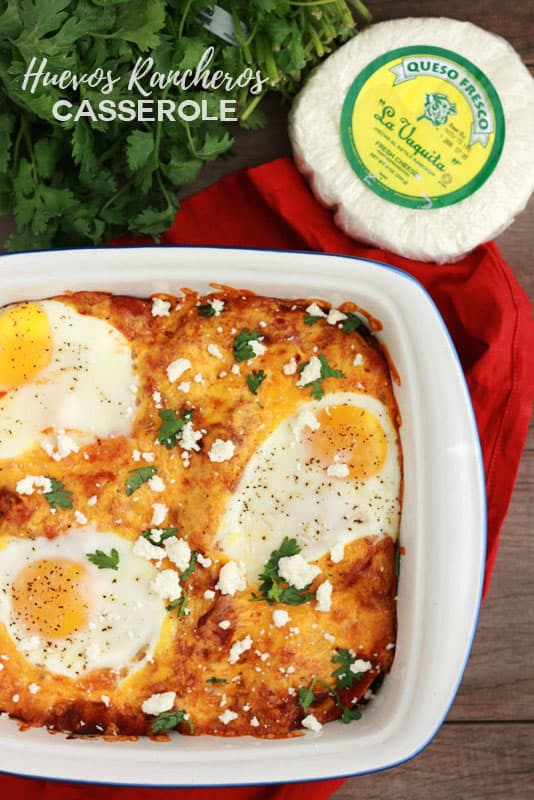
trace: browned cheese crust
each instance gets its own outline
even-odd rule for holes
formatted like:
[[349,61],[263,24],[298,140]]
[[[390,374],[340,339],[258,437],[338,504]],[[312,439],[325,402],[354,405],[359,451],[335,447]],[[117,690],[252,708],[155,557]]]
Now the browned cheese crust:
[[[343,561],[334,564],[328,555],[316,562],[323,572],[310,591],[327,577],[333,585],[332,610],[320,613],[312,602],[292,607],[252,601],[257,583],[232,597],[216,592],[214,599],[204,599],[204,592],[215,587],[221,567],[227,560],[215,541],[221,517],[249,459],[274,429],[310,398],[309,387],[297,387],[298,374],[284,375],[283,366],[293,357],[299,365],[319,351],[346,377],[324,379],[325,392],[363,392],[383,402],[397,431],[400,422],[386,359],[375,338],[345,333],[337,326],[304,323],[307,300],[288,302],[223,288],[213,296],[224,299],[224,313],[209,317],[199,316],[197,305],[208,300],[188,291],[182,299],[160,294],[172,304],[169,316],[153,317],[151,301],[85,291],[56,298],[85,314],[104,319],[124,334],[130,345],[139,382],[138,400],[131,438],[109,438],[93,443],[54,464],[39,446],[17,459],[0,461],[0,537],[57,537],[76,525],[74,511],[81,511],[92,525],[135,542],[150,517],[154,494],[144,485],[137,490],[135,504],[124,490],[129,471],[140,465],[131,460],[134,450],[155,452],[155,464],[168,489],[156,499],[170,507],[165,525],[177,527],[193,549],[212,559],[212,567],[193,570],[186,584],[189,613],[181,618],[169,610],[153,660],[129,676],[108,670],[95,671],[75,680],[36,668],[16,649],[5,628],[0,624],[0,708],[27,723],[80,733],[149,734],[154,720],[141,711],[142,702],[154,693],[176,691],[178,707],[187,710],[196,734],[286,737],[299,729],[305,713],[298,702],[298,688],[309,686],[314,676],[335,687],[333,657],[339,649],[348,648],[374,666],[337,699],[318,683],[310,710],[321,723],[337,717],[380,675],[391,669],[395,636],[395,544],[390,537],[368,536],[346,546]],[[161,423],[153,393],[161,393],[161,407],[181,412],[193,408],[195,429],[206,429],[198,453],[193,453],[189,467],[185,468],[178,447],[169,450],[154,443]],[[73,508],[52,513],[42,494],[18,495],[15,485],[27,475],[53,475],[72,492]],[[261,331],[266,353],[240,366],[240,374],[232,373],[234,337],[244,328]],[[178,357],[191,360],[191,375],[201,375],[186,394],[168,381],[167,366]],[[207,453],[217,438],[235,442],[235,457],[221,463],[211,463]],[[250,634],[254,645],[234,664],[229,663],[230,647]],[[246,376],[253,370],[264,370],[267,376],[257,397],[247,387]],[[292,622],[280,629],[271,623],[274,608],[288,609]],[[226,708],[239,713],[230,726],[218,718]],[[220,360],[208,354],[208,344],[216,344],[224,357]],[[363,365],[353,365],[355,353],[362,353]],[[31,694],[29,684],[39,684],[40,692]],[[87,504],[93,494],[99,496],[97,505]],[[220,621],[229,619],[231,627],[220,629]],[[101,702],[102,693],[109,697],[109,706]],[[341,310],[355,310],[355,306],[346,303]],[[184,723],[178,730],[190,733]]]

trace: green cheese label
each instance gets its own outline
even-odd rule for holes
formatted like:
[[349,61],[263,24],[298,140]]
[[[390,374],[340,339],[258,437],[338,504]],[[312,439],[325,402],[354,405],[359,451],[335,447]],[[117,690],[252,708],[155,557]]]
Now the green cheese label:
[[341,118],[341,133],[344,152],[353,170],[372,192],[397,205],[426,210],[452,205],[473,194],[490,176],[501,156],[505,135],[505,120],[499,96],[488,78],[472,63],[456,53],[436,47],[416,46],[393,50],[374,60],[356,77],[345,98]]

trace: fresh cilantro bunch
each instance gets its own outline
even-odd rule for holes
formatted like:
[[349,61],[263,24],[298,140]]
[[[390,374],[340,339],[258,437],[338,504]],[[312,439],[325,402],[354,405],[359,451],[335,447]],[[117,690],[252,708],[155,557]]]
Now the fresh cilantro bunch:
[[[222,99],[236,100],[241,127],[261,128],[267,120],[259,106],[268,88],[290,97],[295,93],[306,70],[357,31],[350,6],[368,20],[367,8],[358,0],[303,0],[219,0],[218,4],[232,15],[239,45],[229,45],[204,28],[198,16],[212,2],[201,0],[0,0],[0,213],[14,213],[17,229],[7,243],[8,250],[18,250],[99,244],[126,232],[157,237],[171,225],[178,207],[177,190],[193,182],[204,164],[227,152],[234,142],[230,125],[217,121],[108,122],[84,120],[60,123],[51,114],[55,101],[65,98],[76,107],[87,98],[95,108],[103,98],[117,102],[128,97],[127,79],[138,57],[153,57],[155,71],[195,69],[206,48],[215,46],[215,55],[209,69],[226,71],[237,77],[247,66],[270,79],[264,92],[253,97],[247,87],[234,89],[230,93],[155,89],[150,99],[206,100],[212,116]],[[82,77],[100,69],[121,78],[106,95],[85,83],[75,90],[41,83],[34,93],[22,89],[22,79],[33,58],[48,58],[47,70],[58,75],[65,70]]]

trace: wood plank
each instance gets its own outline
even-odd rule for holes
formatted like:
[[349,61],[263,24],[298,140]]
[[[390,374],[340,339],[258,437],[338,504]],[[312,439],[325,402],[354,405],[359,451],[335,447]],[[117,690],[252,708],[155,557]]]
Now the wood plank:
[[534,39],[532,35],[534,24],[534,6],[531,2],[517,1],[507,7],[499,0],[472,0],[467,4],[459,0],[450,0],[445,4],[440,0],[427,0],[423,3],[412,0],[366,0],[366,4],[371,10],[375,21],[411,16],[426,17],[440,16],[469,21],[506,38],[520,54],[527,65],[534,67]]
[[386,797],[396,800],[482,800],[525,800],[534,794],[534,761],[532,757],[532,741],[534,726],[527,724],[449,724],[444,725],[432,743],[418,756],[406,764],[384,772],[349,779],[333,796],[333,800],[382,800]]
[[534,539],[532,535],[532,520],[534,516],[534,434],[531,428],[519,471],[515,491],[501,535],[499,553],[488,596],[483,606],[472,652],[458,695],[448,715],[448,720],[460,721],[491,720],[534,720],[534,667],[531,656],[532,620],[534,609],[532,586],[532,576],[534,569]]

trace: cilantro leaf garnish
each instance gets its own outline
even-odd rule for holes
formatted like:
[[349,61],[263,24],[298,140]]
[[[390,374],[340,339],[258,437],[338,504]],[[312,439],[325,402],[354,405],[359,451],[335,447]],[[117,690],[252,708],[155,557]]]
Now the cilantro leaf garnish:
[[348,689],[356,682],[361,679],[363,672],[354,673],[351,669],[351,665],[357,660],[348,649],[341,648],[337,650],[336,654],[332,659],[332,663],[341,665],[332,673],[332,677],[336,678],[337,686],[340,689]]
[[305,713],[307,712],[309,707],[315,700],[315,695],[313,691],[314,682],[313,680],[309,687],[303,687],[299,688],[298,693],[298,703],[299,705]]
[[[317,400],[321,400],[324,395],[324,389],[322,383],[324,379],[332,377],[344,378],[345,376],[343,372],[330,366],[324,354],[319,354],[318,358],[321,364],[320,376],[321,377],[304,385],[307,386],[312,385],[311,395]],[[299,374],[301,374],[305,368],[310,362],[308,361],[301,364],[299,368]]]
[[190,561],[188,566],[183,572],[180,578],[180,582],[183,584],[190,576],[194,569],[200,552],[196,550],[192,552]]
[[[167,611],[178,609],[178,617],[181,618],[187,614],[189,595],[185,590],[179,599],[173,601],[173,602],[166,606]],[[189,564],[180,577],[180,583],[184,584],[190,576],[194,569],[200,552],[196,550],[192,552]]]
[[323,379],[331,377],[337,377],[341,378],[345,377],[344,373],[340,370],[330,367],[325,356],[320,353],[318,357],[321,363],[321,378]]
[[119,552],[114,548],[112,548],[109,555],[103,551],[98,549],[93,553],[88,553],[87,557],[89,561],[100,569],[111,569],[117,571],[119,563]]
[[157,412],[162,421],[157,436],[157,441],[168,449],[172,449],[178,443],[182,431],[187,422],[191,420],[193,415],[193,411],[189,410],[184,411],[179,417],[173,409],[167,409]]
[[198,316],[207,318],[215,316],[215,310],[211,304],[207,303],[208,304],[202,304],[197,306],[197,312]]
[[352,709],[348,707],[343,707],[342,719],[343,723],[348,724],[353,721],[361,719],[361,712],[356,709]]
[[279,548],[273,551],[259,576],[261,597],[253,597],[258,600],[265,599],[270,604],[276,602],[296,606],[307,602],[315,598],[315,593],[307,592],[308,586],[301,590],[287,584],[279,574],[278,569],[280,558],[296,555],[302,551],[296,540],[285,537]]
[[343,332],[348,334],[355,332],[359,333],[364,338],[369,338],[373,336],[372,332],[358,315],[350,312],[344,312],[347,318],[342,321],[341,328]]
[[339,705],[339,695],[335,689],[317,676],[314,675],[310,684],[308,687],[301,687],[298,691],[298,703],[302,710],[306,713],[313,702],[317,699],[314,691],[316,686],[319,684],[336,700],[336,705]]
[[215,677],[210,677],[212,678],[207,679],[207,683],[214,684],[219,684],[224,685],[228,683],[227,679],[223,679]]
[[257,341],[262,338],[262,334],[258,330],[249,331],[248,328],[243,328],[239,334],[235,337],[234,342],[233,351],[234,359],[238,362],[247,361],[245,360],[253,359],[256,355],[250,343],[252,341]]
[[305,314],[304,319],[304,323],[309,326],[313,325],[321,319],[321,317],[320,316],[316,316],[309,314]]
[[52,509],[60,508],[65,509],[72,509],[73,505],[72,496],[72,492],[68,491],[64,491],[64,484],[60,481],[54,478],[49,478],[51,485],[50,491],[43,494]]
[[317,400],[321,400],[324,395],[324,390],[322,386],[322,380],[317,380],[313,382],[311,394],[312,397]]
[[[153,545],[157,546],[161,546],[163,542],[167,539],[177,535],[179,528],[171,527],[165,528],[153,528],[144,530],[141,535],[146,539]],[[153,538],[152,530],[157,530],[159,534],[159,539],[157,540]]]
[[188,602],[189,596],[187,592],[183,592],[182,596],[178,599],[173,601],[166,606],[166,611],[172,611],[178,608],[178,617],[180,618],[184,616],[187,612]]
[[249,388],[253,395],[257,395],[258,390],[261,385],[266,378],[266,373],[262,370],[253,370],[252,373],[247,376],[247,384]]
[[143,484],[149,481],[157,473],[157,469],[152,466],[145,466],[147,467],[142,467],[129,471],[125,486],[126,488],[126,495],[130,496]]
[[174,710],[160,713],[156,718],[153,723],[151,731],[154,734],[176,729],[177,726],[183,722],[187,724],[191,733],[194,731],[194,727],[191,721],[187,717],[187,712],[182,709],[180,710]]

